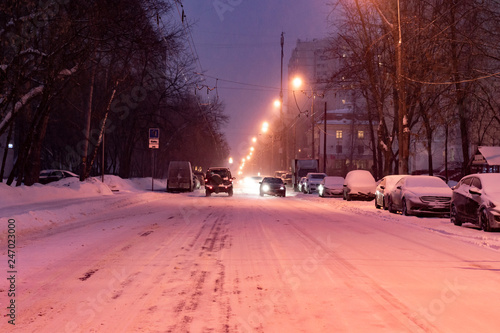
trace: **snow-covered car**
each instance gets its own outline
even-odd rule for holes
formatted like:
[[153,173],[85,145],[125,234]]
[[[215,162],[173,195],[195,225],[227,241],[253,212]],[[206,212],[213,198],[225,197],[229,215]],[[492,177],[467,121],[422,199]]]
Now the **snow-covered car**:
[[485,174],[474,174],[463,177],[457,185],[453,188],[450,212],[450,216],[451,222],[458,226],[462,225],[462,223],[472,223],[478,226],[485,231],[489,231],[500,228],[500,174],[496,173],[489,173]]
[[344,178],[339,176],[326,176],[321,182],[319,186],[318,187],[318,193],[320,197],[334,196],[338,196],[343,194],[343,188]]
[[388,202],[390,193],[394,187],[394,186],[404,175],[389,175],[382,178],[378,184],[375,191],[375,207],[378,209],[382,208],[386,210],[388,209]]
[[300,192],[304,191],[303,190],[304,185],[306,180],[306,177],[302,177],[299,182],[297,186],[297,190]]
[[421,214],[430,215],[448,215],[450,211],[450,206],[452,191],[450,187],[440,178],[435,176],[417,175],[403,176],[395,185],[389,196],[388,208],[390,212],[401,211],[403,215],[417,215]]
[[327,175],[324,173],[307,173],[305,182],[302,187],[302,192],[311,194],[312,192],[317,191],[318,187],[321,182]]
[[286,188],[282,178],[278,177],[264,177],[262,181],[260,183],[260,196],[264,196],[264,194],[273,195],[284,197],[286,196]]
[[345,178],[343,186],[343,199],[349,201],[353,199],[364,200],[370,200],[374,199],[375,195],[375,190],[377,185],[375,179],[369,171],[365,170],[353,170],[348,172]]
[[43,184],[47,184],[51,182],[58,181],[65,178],[73,177],[77,177],[79,176],[74,173],[66,170],[57,170],[52,169],[48,170],[44,170],[40,172],[39,179],[39,183]]

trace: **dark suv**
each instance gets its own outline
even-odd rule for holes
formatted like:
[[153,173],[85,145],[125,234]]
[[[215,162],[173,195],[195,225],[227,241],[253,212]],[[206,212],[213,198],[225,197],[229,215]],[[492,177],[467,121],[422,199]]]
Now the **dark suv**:
[[223,192],[228,193],[228,197],[233,195],[233,178],[229,169],[225,167],[213,167],[208,169],[206,173],[205,184],[205,188],[206,196],[209,196],[213,193],[218,193]]

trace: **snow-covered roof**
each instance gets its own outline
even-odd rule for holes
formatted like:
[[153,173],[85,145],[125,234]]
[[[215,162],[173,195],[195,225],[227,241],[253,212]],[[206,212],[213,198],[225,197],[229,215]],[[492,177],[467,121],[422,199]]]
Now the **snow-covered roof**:
[[478,149],[480,153],[484,158],[485,159],[487,164],[491,166],[492,165],[500,165],[500,147],[494,146],[479,146]]

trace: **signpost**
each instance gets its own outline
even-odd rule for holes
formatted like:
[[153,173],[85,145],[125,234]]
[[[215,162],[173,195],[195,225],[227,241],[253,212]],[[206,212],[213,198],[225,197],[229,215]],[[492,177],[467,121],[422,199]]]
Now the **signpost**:
[[149,128],[149,148],[153,150],[151,150],[152,158],[152,191],[154,191],[154,174],[155,168],[154,153],[154,149],[158,149],[159,147],[159,135],[160,131],[159,128]]

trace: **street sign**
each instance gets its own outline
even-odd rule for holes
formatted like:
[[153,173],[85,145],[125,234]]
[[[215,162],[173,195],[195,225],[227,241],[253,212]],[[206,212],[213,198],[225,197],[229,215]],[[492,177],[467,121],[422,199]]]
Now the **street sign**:
[[156,149],[160,148],[159,147],[159,140],[155,139],[150,139],[149,142],[149,148]]
[[159,132],[160,132],[159,128],[150,128],[149,131],[149,139],[159,139]]
[[149,148],[154,149],[158,149],[159,147],[159,128],[150,128],[149,131]]

